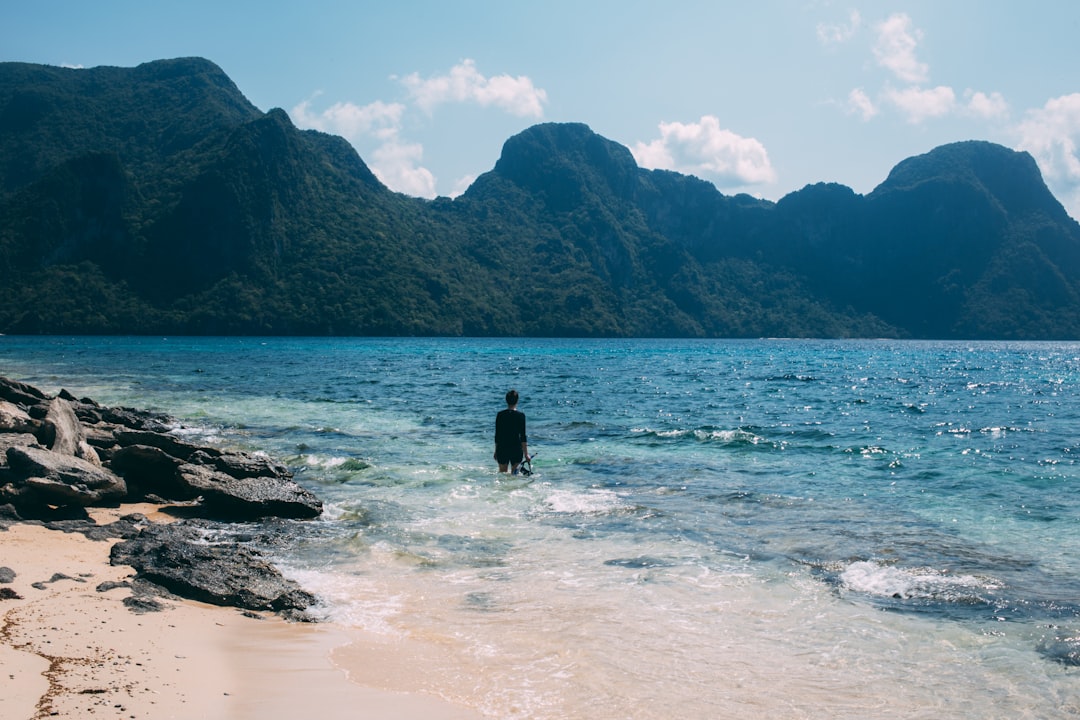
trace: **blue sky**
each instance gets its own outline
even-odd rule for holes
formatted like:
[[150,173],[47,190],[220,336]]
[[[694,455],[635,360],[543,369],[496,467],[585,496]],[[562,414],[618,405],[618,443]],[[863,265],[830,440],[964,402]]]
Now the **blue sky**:
[[459,194],[478,175],[492,168],[506,138],[538,122],[580,122],[631,149],[641,166],[669,168],[711,180],[726,194],[742,192],[773,200],[813,182],[840,182],[863,194],[872,190],[899,161],[949,142],[980,138],[1033,153],[1051,189],[1075,218],[1080,214],[1080,4],[1071,0],[1014,2],[1002,0],[865,1],[781,0],[756,2],[603,0],[384,2],[115,1],[0,0],[0,59],[89,68],[98,65],[132,66],[163,57],[202,56],[218,64],[259,109],[284,108],[299,127],[319,129],[346,137],[383,181],[395,190],[422,197]]

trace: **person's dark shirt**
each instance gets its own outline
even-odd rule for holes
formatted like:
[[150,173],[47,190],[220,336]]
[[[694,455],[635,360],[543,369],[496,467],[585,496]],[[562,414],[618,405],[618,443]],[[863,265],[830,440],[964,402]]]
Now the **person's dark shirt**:
[[497,413],[495,428],[495,443],[497,448],[520,451],[521,443],[527,442],[526,429],[526,418],[523,412],[508,408]]

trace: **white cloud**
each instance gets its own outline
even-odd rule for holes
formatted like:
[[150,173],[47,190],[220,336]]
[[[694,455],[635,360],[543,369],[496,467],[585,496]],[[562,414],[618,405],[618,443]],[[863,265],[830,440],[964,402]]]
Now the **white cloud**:
[[898,13],[891,16],[885,21],[877,26],[878,38],[873,50],[879,64],[889,70],[901,81],[912,84],[924,83],[929,77],[929,67],[916,58],[915,50],[922,37],[921,31],[913,29],[910,17],[902,13]]
[[449,196],[455,198],[462,194],[474,183],[478,176],[470,174],[463,176],[456,181],[455,181],[453,189]]
[[868,95],[860,88],[856,88],[849,93],[847,105],[849,112],[859,115],[865,122],[878,114],[878,109]]
[[436,196],[434,174],[419,164],[422,159],[423,149],[419,143],[404,143],[395,138],[380,145],[373,153],[372,170],[386,186],[393,190],[417,197],[432,198]]
[[[930,66],[919,60],[917,50],[924,36],[906,13],[896,13],[874,26],[876,38],[872,51],[878,65],[888,73],[888,78],[876,92],[869,93],[861,87],[851,89],[846,100],[835,103],[848,114],[868,121],[880,114],[898,113],[910,123],[916,125],[934,119],[957,117],[976,122],[1006,121],[1010,113],[1009,103],[1000,92],[983,92],[967,88],[959,98],[957,91],[946,85],[930,86]],[[843,33],[828,26],[819,26],[818,33],[823,42],[841,39]]]
[[365,106],[360,106],[350,103],[339,102],[318,114],[311,112],[311,100],[305,100],[293,108],[290,114],[295,124],[306,129],[315,129],[343,136],[351,142],[365,136],[372,136],[382,139],[395,137],[400,127],[405,107],[397,103],[385,103],[378,101]]
[[305,100],[294,107],[290,114],[293,121],[300,128],[318,130],[342,136],[357,148],[363,147],[369,138],[375,141],[376,145],[369,162],[372,172],[386,185],[393,190],[420,197],[435,198],[435,176],[420,164],[424,150],[420,144],[402,141],[400,130],[406,107],[402,104],[377,101],[364,106],[339,102],[320,112],[313,112],[310,100]]
[[[409,103],[393,103],[376,101],[366,105],[339,102],[321,111],[314,111],[310,99],[297,104],[290,113],[294,123],[301,128],[318,130],[342,136],[360,151],[377,177],[392,190],[420,197],[435,197],[436,178],[431,171],[421,165],[423,150],[422,144],[405,140],[401,135],[410,114],[418,109],[430,115],[435,106],[452,102],[470,102],[485,107],[494,107],[521,117],[542,117],[547,97],[545,90],[536,88],[530,78],[499,75],[490,78],[480,75],[473,60],[464,60],[444,75],[424,79],[414,73],[400,80],[409,93]],[[472,179],[463,178],[455,186],[454,194],[461,194]]]
[[648,143],[638,142],[630,149],[638,163],[643,168],[674,170],[708,179],[726,187],[776,182],[776,175],[763,145],[756,139],[742,137],[731,131],[720,127],[719,119],[706,114],[696,123],[664,122],[659,125],[661,137]]
[[994,92],[988,95],[981,92],[976,92],[969,89],[964,93],[967,101],[967,111],[971,114],[981,118],[992,119],[1008,117],[1009,112],[1008,103],[1000,93]]
[[906,114],[909,122],[917,124],[928,118],[942,117],[952,112],[957,107],[955,92],[949,87],[943,86],[927,89],[914,86],[898,90],[891,88],[885,89],[884,98]]
[[547,100],[546,91],[535,87],[531,79],[523,76],[500,75],[488,78],[479,73],[473,60],[467,59],[450,69],[449,74],[423,79],[416,72],[402,79],[413,99],[420,108],[430,113],[435,106],[449,102],[473,102],[483,106],[495,106],[520,117],[542,117],[544,104]]
[[1049,100],[1042,108],[1028,111],[1016,130],[1019,137],[1018,147],[1031,153],[1039,165],[1044,177],[1075,218],[1080,218],[1080,119],[1080,92]]
[[861,25],[861,14],[856,10],[852,10],[849,15],[849,19],[847,24],[835,24],[819,23],[817,27],[817,34],[820,42],[825,45],[834,45],[843,43],[849,41],[857,32]]

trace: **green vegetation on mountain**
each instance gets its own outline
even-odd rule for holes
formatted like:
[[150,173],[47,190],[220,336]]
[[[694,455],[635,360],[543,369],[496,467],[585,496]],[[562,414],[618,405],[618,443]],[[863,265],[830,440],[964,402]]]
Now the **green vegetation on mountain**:
[[458,199],[419,200],[388,191],[343,138],[295,128],[283,110],[258,111],[215,64],[191,58],[148,63],[139,67],[72,70],[16,63],[0,64],[0,333],[30,333],[790,337],[1080,338],[1080,228],[1048,191],[1031,156],[984,142],[959,142],[901,162],[878,188],[864,197],[840,185],[811,185],[774,203],[743,196],[726,196],[696,177],[638,168],[628,150],[579,124],[539,124],[507,140],[497,164]]

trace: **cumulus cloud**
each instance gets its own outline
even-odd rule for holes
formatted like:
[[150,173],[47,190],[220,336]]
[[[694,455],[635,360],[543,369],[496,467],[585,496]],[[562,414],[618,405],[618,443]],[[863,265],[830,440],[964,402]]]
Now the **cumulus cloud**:
[[837,45],[851,40],[858,31],[861,25],[861,14],[856,10],[852,10],[849,15],[848,22],[836,24],[819,23],[817,27],[817,35],[820,42],[825,45]]
[[924,82],[928,79],[929,67],[917,59],[915,50],[922,37],[921,31],[912,28],[912,21],[908,15],[898,12],[877,26],[878,36],[873,51],[878,63],[890,71],[902,82],[916,84]]
[[362,106],[345,102],[339,102],[320,112],[312,111],[312,100],[305,100],[294,107],[290,114],[293,121],[300,128],[318,130],[342,136],[357,148],[362,147],[369,139],[377,143],[369,162],[372,172],[388,187],[396,191],[420,197],[431,198],[435,196],[435,176],[420,164],[423,154],[422,145],[404,141],[401,136],[402,120],[407,109],[403,104],[378,101]]
[[927,119],[945,116],[954,110],[957,106],[955,93],[950,87],[942,86],[926,89],[914,86],[902,89],[888,88],[884,94],[885,99],[903,112],[910,123],[919,123]]
[[639,165],[646,168],[674,170],[712,180],[719,186],[728,187],[776,182],[776,176],[764,146],[757,139],[743,137],[729,130],[721,128],[718,117],[705,115],[697,123],[663,122],[659,124],[661,137],[648,143],[637,142],[631,151]]
[[312,111],[311,100],[305,100],[293,108],[290,114],[295,124],[306,129],[315,129],[340,135],[351,141],[367,135],[383,139],[389,139],[397,135],[406,106],[396,103],[386,103],[379,101],[363,106],[342,102],[337,103],[318,114]]
[[1080,116],[1080,92],[1049,100],[1043,107],[1028,111],[1016,130],[1019,137],[1018,147],[1031,153],[1036,160],[1046,180],[1055,190],[1074,218],[1080,217]]
[[472,102],[484,106],[495,106],[520,117],[543,117],[543,106],[547,100],[546,91],[535,87],[531,79],[523,76],[500,75],[489,78],[479,73],[473,60],[467,59],[450,69],[448,74],[423,79],[416,72],[401,80],[418,106],[429,113],[438,105],[450,102]]
[[[911,18],[903,13],[896,13],[875,26],[876,40],[872,50],[878,65],[890,73],[892,77],[878,92],[874,99],[862,87],[851,90],[845,102],[839,103],[848,113],[867,121],[890,108],[900,112],[910,123],[915,124],[952,115],[959,115],[980,120],[999,120],[1009,117],[1009,105],[999,92],[988,93],[966,89],[961,100],[952,86],[927,87],[931,68],[917,57],[917,50],[923,36],[921,31],[913,25]],[[818,32],[823,41],[841,37],[842,33],[819,26]]]
[[474,183],[478,176],[471,174],[460,177],[456,180],[453,188],[449,196],[455,198],[462,194]]
[[383,183],[396,191],[419,197],[434,198],[436,194],[436,180],[432,172],[420,165],[423,154],[423,147],[418,143],[403,142],[395,136],[381,145],[374,151],[372,169]]
[[1009,113],[1009,106],[1004,97],[998,92],[987,94],[970,90],[965,91],[966,107],[967,111],[974,116],[986,119],[995,119],[1007,117]]
[[878,109],[869,96],[860,88],[855,88],[849,94],[847,104],[848,112],[859,115],[864,121],[868,120],[877,115]]
[[[486,77],[479,72],[473,60],[465,60],[443,75],[422,79],[417,72],[400,79],[408,94],[407,102],[373,102],[366,105],[338,102],[321,111],[313,110],[313,98],[297,104],[290,113],[294,123],[301,128],[318,130],[342,136],[359,150],[377,177],[392,190],[416,196],[431,198],[436,196],[436,179],[433,173],[422,165],[423,145],[403,138],[403,129],[417,124],[414,116],[417,110],[431,116],[435,107],[449,103],[471,103],[484,107],[491,107],[522,117],[542,117],[547,97],[545,90],[536,87],[528,77],[503,75]],[[453,194],[460,194],[473,178],[463,178],[455,184]]]

